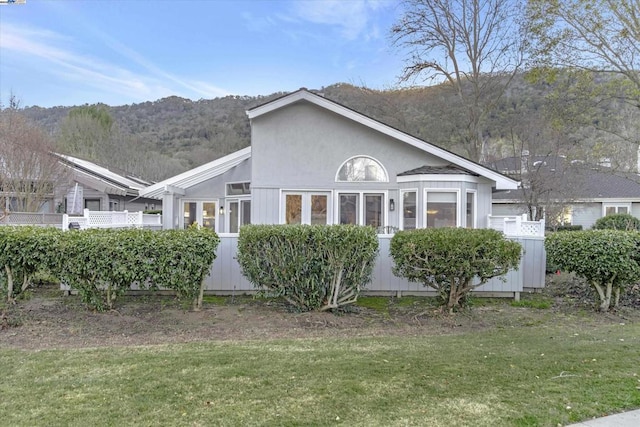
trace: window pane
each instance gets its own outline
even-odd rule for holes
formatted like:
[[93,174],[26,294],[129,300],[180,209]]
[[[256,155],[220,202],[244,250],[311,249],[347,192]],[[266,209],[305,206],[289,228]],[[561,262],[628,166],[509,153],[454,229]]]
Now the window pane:
[[229,222],[229,233],[238,233],[239,229],[239,205],[237,201],[229,202],[229,210],[228,214]]
[[246,195],[251,194],[250,187],[250,182],[244,182],[242,183],[231,183],[227,184],[227,195],[230,196]]
[[628,212],[628,208],[625,206],[618,206],[618,208],[617,213],[622,214],[627,214]]
[[382,211],[383,199],[383,194],[365,194],[364,197],[365,204],[364,223],[366,225],[372,226],[377,228],[383,225]]
[[251,201],[249,200],[243,200],[241,201],[242,213],[242,220],[241,225],[246,225],[251,224]]
[[302,218],[302,195],[286,194],[285,219],[285,224],[301,224]]
[[403,229],[407,230],[416,229],[416,202],[417,192],[403,192]]
[[216,202],[203,202],[203,227],[209,228],[215,230],[215,224]]
[[616,207],[614,206],[607,206],[606,209],[606,214],[604,215],[611,215],[616,213]]
[[313,225],[323,225],[327,224],[327,201],[328,199],[326,195],[311,195],[311,219],[310,223]]
[[185,202],[183,206],[184,206],[183,212],[184,222],[184,228],[186,229],[197,221],[197,206],[196,202]]
[[100,211],[100,199],[85,199],[84,206],[85,208],[90,210],[91,211]]
[[367,157],[358,157],[348,160],[343,164],[338,173],[338,181],[360,181],[383,182],[389,181],[382,166],[376,161]]
[[358,214],[359,210],[358,201],[359,194],[340,194],[340,203],[339,210],[340,224],[358,224]]
[[455,201],[456,199],[456,193],[442,192],[427,192],[427,227],[432,227],[436,228],[445,227],[456,227],[456,219],[457,205]]
[[465,194],[467,198],[466,203],[466,228],[474,228],[475,204],[475,193],[469,192]]

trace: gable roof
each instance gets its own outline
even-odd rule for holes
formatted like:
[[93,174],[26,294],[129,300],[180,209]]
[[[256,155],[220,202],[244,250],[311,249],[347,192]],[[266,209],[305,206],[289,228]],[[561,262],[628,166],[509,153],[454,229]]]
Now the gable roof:
[[211,178],[218,176],[222,174],[251,157],[251,147],[247,147],[235,152],[165,180],[150,186],[140,191],[140,196],[150,198],[161,199],[165,192],[171,192],[179,194],[184,194],[184,190],[188,188],[201,183]]
[[432,144],[385,124],[338,103],[310,92],[306,89],[302,89],[255,107],[248,110],[247,114],[250,120],[287,106],[300,102],[307,102],[328,110],[398,140],[431,154],[478,175],[486,178],[496,183],[496,189],[517,189],[520,183],[503,174]]
[[[608,167],[588,165],[580,162],[573,172],[575,183],[571,187],[570,192],[571,199],[575,201],[599,201],[603,200],[640,199],[640,175],[633,173],[618,171]],[[561,157],[549,156],[540,156],[540,158],[534,158],[533,162],[543,162],[536,173],[546,173],[551,174],[570,170],[566,164],[567,160]],[[525,189],[494,192],[493,201],[506,201],[521,200]],[[495,164],[511,170],[520,170],[520,159],[511,157],[499,160]]]
[[139,191],[151,184],[143,179],[127,175],[121,175],[107,168],[86,160],[71,156],[57,153],[51,153],[65,166],[69,168],[73,171],[75,180],[102,192],[109,194],[128,196],[138,196]]

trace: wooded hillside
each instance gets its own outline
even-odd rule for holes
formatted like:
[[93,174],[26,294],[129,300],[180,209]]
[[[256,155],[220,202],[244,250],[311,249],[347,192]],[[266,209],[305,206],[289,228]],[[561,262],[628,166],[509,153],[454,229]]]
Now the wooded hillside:
[[[585,98],[574,78],[568,77],[553,84],[531,82],[520,74],[489,117],[484,118],[483,142],[483,162],[502,157],[517,155],[524,150],[536,152],[554,151],[594,162],[609,158],[615,166],[628,170],[637,168],[636,153],[639,133],[637,128],[639,108],[596,95]],[[285,94],[276,93],[266,96],[230,96],[208,100],[193,101],[175,96],[143,103],[121,106],[99,106],[108,112],[114,122],[110,137],[100,140],[101,147],[89,159],[110,167],[119,168],[151,180],[160,180],[248,146],[250,142],[250,129],[245,110]],[[463,155],[463,151],[456,141],[463,125],[461,107],[447,85],[378,91],[342,83],[315,90],[328,98],[410,134]],[[60,142],[69,135],[69,123],[65,124],[73,107],[57,107],[51,108],[29,107],[22,111]],[[80,152],[66,152],[83,158],[83,150],[76,148]]]

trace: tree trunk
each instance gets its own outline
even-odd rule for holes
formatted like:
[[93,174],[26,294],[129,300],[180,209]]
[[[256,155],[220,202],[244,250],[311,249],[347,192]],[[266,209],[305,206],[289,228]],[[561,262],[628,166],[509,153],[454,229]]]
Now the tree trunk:
[[8,265],[5,265],[5,267],[7,278],[7,301],[12,303],[13,299],[13,288],[14,284],[12,271]]

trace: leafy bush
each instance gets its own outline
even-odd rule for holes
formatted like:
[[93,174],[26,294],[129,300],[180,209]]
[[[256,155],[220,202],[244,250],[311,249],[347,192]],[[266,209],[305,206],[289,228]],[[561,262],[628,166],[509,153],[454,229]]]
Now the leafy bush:
[[456,308],[473,289],[486,283],[490,278],[503,275],[511,269],[518,269],[522,249],[519,243],[506,239],[502,234],[494,230],[485,229],[437,228],[397,232],[391,240],[390,252],[395,264],[393,270],[394,274],[435,289],[438,293],[444,305],[451,311]]
[[594,224],[593,229],[601,229],[620,230],[629,231],[633,230],[636,231],[640,231],[640,219],[637,218],[629,214],[615,214],[611,215],[608,215],[598,219]]
[[208,229],[191,229],[185,230],[154,231],[138,229],[96,229],[66,232],[61,240],[59,255],[52,268],[58,277],[72,288],[78,290],[84,302],[98,310],[112,309],[115,299],[136,284],[141,288],[156,289],[160,287],[171,289],[180,297],[194,301],[194,308],[201,307],[203,288],[203,281],[210,269],[219,240],[216,234]]
[[371,279],[373,268],[378,250],[377,236],[374,228],[345,225],[319,226],[299,225],[248,225],[241,228],[239,237],[237,258],[243,273],[256,288],[266,291],[269,295],[282,297],[301,310],[324,310],[333,309],[356,302],[361,290]]
[[53,259],[58,256],[57,249],[62,232],[52,227],[16,226],[1,226],[0,231],[0,275],[2,279],[2,289],[8,301],[12,301],[20,294],[26,291],[31,284],[33,276],[39,272],[46,272]]
[[588,230],[570,233],[553,233],[546,238],[545,247],[548,259],[563,270],[569,272],[573,272],[578,276],[583,278],[595,288],[600,300],[599,310],[604,311],[618,306],[621,290],[637,283],[640,279],[640,233],[617,230]]

